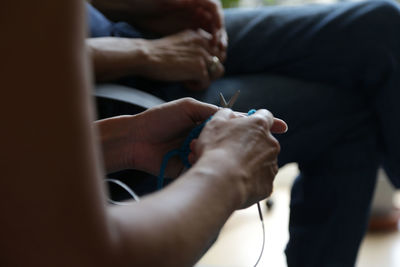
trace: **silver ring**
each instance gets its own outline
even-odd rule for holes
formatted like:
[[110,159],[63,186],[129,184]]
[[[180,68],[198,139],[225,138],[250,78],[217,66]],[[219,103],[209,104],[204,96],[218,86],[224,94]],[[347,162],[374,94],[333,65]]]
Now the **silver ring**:
[[213,56],[210,61],[208,65],[208,71],[210,75],[213,75],[216,71],[220,62],[219,58],[215,56]]

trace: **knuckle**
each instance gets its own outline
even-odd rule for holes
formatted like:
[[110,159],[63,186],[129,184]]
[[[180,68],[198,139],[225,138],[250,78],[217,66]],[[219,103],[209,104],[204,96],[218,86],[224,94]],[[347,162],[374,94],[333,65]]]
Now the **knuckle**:
[[261,109],[261,112],[262,110],[264,117],[265,115],[266,120],[270,121],[272,122],[274,117],[273,115],[269,110],[265,109]]
[[274,138],[272,138],[271,143],[271,145],[272,153],[277,156],[280,152],[281,148],[279,142]]
[[268,123],[266,119],[260,116],[256,115],[255,117],[254,115],[254,123],[258,126],[264,129],[267,129],[268,127]]
[[207,128],[208,128],[214,132],[216,132],[220,129],[224,127],[223,126],[225,122],[222,118],[218,117],[214,117],[212,120],[207,123]]
[[198,75],[203,79],[208,79],[208,72],[206,64],[204,60],[200,57],[199,58],[197,61],[196,67]]
[[196,32],[194,30],[188,29],[189,30],[185,30],[183,33],[185,37],[187,42],[194,42],[198,36]]
[[198,66],[202,69],[207,69],[207,65],[205,61],[202,56],[199,56],[197,62],[198,62]]
[[197,102],[198,101],[193,98],[189,97],[184,97],[186,98],[182,98],[181,101],[183,106],[186,107],[190,107],[196,104]]
[[188,34],[186,35],[195,36],[196,34],[196,32],[194,30],[190,29],[186,29],[185,31],[184,29],[184,33]]
[[203,59],[207,59],[209,56],[208,52],[202,47],[198,47],[197,50],[197,51],[199,54]]
[[209,126],[215,126],[223,122],[222,118],[218,117],[214,117],[210,122],[207,123],[211,125]]

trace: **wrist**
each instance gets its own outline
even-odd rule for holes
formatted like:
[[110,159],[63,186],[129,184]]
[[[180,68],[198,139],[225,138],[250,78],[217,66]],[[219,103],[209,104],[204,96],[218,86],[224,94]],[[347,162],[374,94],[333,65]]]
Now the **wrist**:
[[241,208],[246,201],[246,189],[244,181],[245,173],[238,165],[237,163],[225,149],[217,149],[204,152],[196,164],[188,171],[196,173],[195,177],[200,177],[204,183],[208,184],[211,190],[217,194],[219,198],[224,197],[226,202],[231,204],[233,210]]
[[104,81],[111,80],[130,75],[140,75],[141,70],[146,58],[147,52],[146,54],[145,40],[141,39],[135,39],[111,37],[104,37],[100,38],[90,38],[86,41],[91,55],[93,59],[95,73],[96,75],[96,80]]
[[107,173],[109,173],[125,169],[131,168],[131,162],[132,162],[130,150],[130,140],[132,131],[131,130],[132,123],[134,123],[133,116],[127,116],[120,116],[102,120],[98,121],[95,123],[98,128],[99,132],[99,140],[102,150],[103,154],[104,166]]

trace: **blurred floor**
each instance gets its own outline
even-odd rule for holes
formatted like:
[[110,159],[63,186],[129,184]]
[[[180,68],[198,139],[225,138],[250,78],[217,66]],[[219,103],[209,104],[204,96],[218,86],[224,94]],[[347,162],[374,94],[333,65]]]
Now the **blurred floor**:
[[[254,265],[261,251],[262,239],[262,230],[256,206],[253,206],[247,209],[239,211],[233,214],[222,230],[219,238],[212,248],[199,262],[195,267],[245,267]],[[283,252],[288,238],[289,198],[289,191],[292,182],[297,173],[297,169],[296,165],[289,165],[281,169],[276,179],[275,190],[273,194],[274,206],[270,212],[266,212],[266,206],[264,201],[262,204],[265,222],[266,238],[266,243],[262,259],[258,266],[285,267],[285,256]],[[362,245],[358,260],[357,267],[396,267],[400,266],[400,231],[389,233],[371,233],[367,235]]]

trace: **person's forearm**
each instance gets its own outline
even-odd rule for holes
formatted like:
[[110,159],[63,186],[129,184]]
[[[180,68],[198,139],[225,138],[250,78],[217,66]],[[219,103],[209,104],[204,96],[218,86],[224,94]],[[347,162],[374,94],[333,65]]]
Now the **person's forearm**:
[[[127,116],[119,116],[97,121],[94,124],[94,125],[99,133],[99,144],[101,145],[105,171],[107,173],[123,170],[129,168],[129,159],[125,155],[131,154],[125,151],[131,148],[126,144],[130,144],[127,140],[129,136],[131,129],[132,125],[134,125],[135,120],[131,120],[133,116],[125,115]],[[129,125],[131,127],[126,127]]]
[[242,202],[239,186],[233,184],[230,178],[238,173],[233,174],[229,161],[221,161],[221,155],[215,154],[205,156],[183,176],[162,191],[145,198],[139,203],[132,203],[132,206],[114,207],[111,210],[112,217],[118,226],[118,242],[123,245],[123,258],[125,262],[133,262],[133,258],[136,266],[192,266],[203,254],[233,211],[241,206]]
[[93,67],[96,81],[108,81],[131,75],[140,74],[141,66],[142,68],[146,58],[146,49],[144,44],[145,40],[139,39],[134,39],[110,37],[104,37],[102,38],[90,38],[86,40],[86,43],[93,63]]

